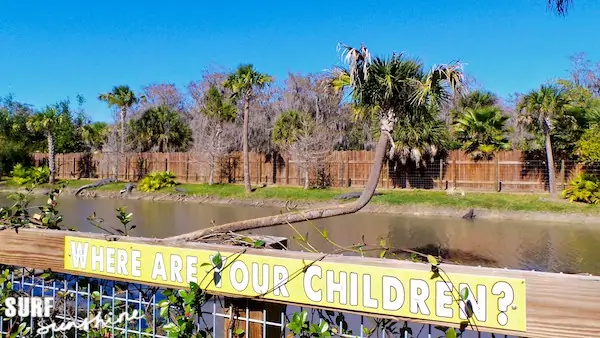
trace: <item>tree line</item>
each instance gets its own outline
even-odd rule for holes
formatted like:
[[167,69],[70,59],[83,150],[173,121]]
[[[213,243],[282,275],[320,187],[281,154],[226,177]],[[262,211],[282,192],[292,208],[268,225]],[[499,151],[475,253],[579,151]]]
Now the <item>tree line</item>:
[[[7,175],[16,163],[26,163],[28,154],[37,150],[50,153],[95,152],[118,154],[129,152],[186,152],[209,155],[211,174],[219,157],[234,151],[242,151],[246,160],[250,151],[266,153],[272,158],[286,156],[298,162],[308,178],[308,170],[319,169],[332,150],[374,150],[382,134],[392,147],[386,150],[386,157],[400,165],[425,166],[449,150],[462,149],[476,160],[493,158],[495,153],[502,150],[518,149],[551,163],[558,160],[600,161],[600,145],[595,135],[600,130],[600,68],[581,54],[572,57],[573,65],[568,77],[545,83],[537,89],[502,100],[491,92],[474,85],[458,62],[429,69],[415,58],[398,53],[386,58],[374,57],[364,46],[358,49],[341,46],[345,61],[369,64],[369,74],[360,74],[367,69],[336,67],[324,73],[304,74],[290,73],[284,81],[278,82],[271,76],[258,70],[252,65],[242,65],[234,70],[206,69],[200,77],[182,90],[171,84],[151,84],[136,92],[127,85],[118,85],[94,98],[105,102],[115,115],[112,123],[95,122],[85,115],[83,97],[77,96],[74,103],[67,99],[39,109],[18,101],[11,94],[0,100],[0,170]],[[50,171],[55,172],[53,156],[50,156]],[[364,91],[350,90],[356,85],[365,86]],[[244,176],[249,178],[249,165],[244,166]],[[549,175],[552,179],[554,167],[549,165]]]

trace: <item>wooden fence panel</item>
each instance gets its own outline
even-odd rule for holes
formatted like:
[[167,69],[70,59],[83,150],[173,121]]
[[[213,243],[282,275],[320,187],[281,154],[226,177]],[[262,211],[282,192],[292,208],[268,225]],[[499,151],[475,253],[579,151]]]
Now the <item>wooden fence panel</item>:
[[[397,161],[386,161],[379,182],[381,188],[432,189],[444,189],[448,187],[456,187],[468,190],[494,190],[531,192],[548,190],[547,183],[547,169],[544,161],[524,159],[524,155],[518,151],[499,152],[493,160],[474,161],[469,155],[459,151],[451,151],[446,158],[436,158],[422,166],[404,165]],[[122,157],[118,162],[118,176],[120,180],[136,181],[149,172],[169,170],[175,174],[180,182],[191,182],[204,183],[208,182],[210,171],[210,158],[209,154],[177,153],[130,153]],[[368,178],[375,153],[370,151],[334,151],[323,164],[326,183],[332,187],[364,186]],[[304,174],[301,165],[292,160],[286,154],[278,154],[274,164],[272,154],[250,153],[250,172],[252,184],[271,184],[300,186],[304,185]],[[243,183],[243,155],[237,152],[215,159],[214,181],[222,183]],[[76,153],[72,154],[57,154],[56,160],[58,177],[64,179],[86,177],[83,158],[85,154]],[[571,180],[584,171],[600,173],[600,168],[588,168],[581,164],[572,162],[557,162],[556,167],[556,181],[560,189]],[[106,178],[112,176],[114,163],[117,158],[116,154],[94,153],[90,158],[88,165],[93,168],[91,178]],[[47,164],[47,154],[36,152],[33,156],[36,166]],[[310,170],[309,179],[311,184],[316,184],[318,177],[317,170]]]

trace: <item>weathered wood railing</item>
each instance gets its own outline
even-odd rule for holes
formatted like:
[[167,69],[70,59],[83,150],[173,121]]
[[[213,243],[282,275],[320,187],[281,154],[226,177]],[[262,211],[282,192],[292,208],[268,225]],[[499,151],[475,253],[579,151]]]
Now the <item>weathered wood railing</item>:
[[[433,274],[429,265],[404,261],[249,248],[199,243],[168,243],[146,238],[116,237],[109,241],[104,235],[76,232],[24,229],[17,232],[10,230],[0,231],[0,264],[23,266],[92,277],[134,282],[157,286],[185,288],[190,280],[197,281],[211,293],[232,297],[254,298],[266,301],[358,313],[369,316],[400,319],[429,324],[457,327],[465,320],[463,302],[451,296],[448,281],[454,288],[462,290],[466,285],[470,290],[468,299],[473,307],[472,319],[481,331],[501,333],[530,337],[587,337],[600,335],[600,277],[441,264],[441,277]],[[216,272],[201,264],[210,262],[210,255],[220,252],[226,259],[221,269],[221,282],[217,285],[211,277],[203,281],[203,275]]]

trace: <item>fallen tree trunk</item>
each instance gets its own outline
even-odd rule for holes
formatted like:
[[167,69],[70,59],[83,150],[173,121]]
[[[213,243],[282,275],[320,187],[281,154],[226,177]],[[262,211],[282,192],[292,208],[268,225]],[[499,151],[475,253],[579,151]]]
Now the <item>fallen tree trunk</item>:
[[77,191],[76,190],[75,196],[79,195],[82,191],[86,189],[99,187],[107,184],[116,182],[117,180],[114,178],[106,178],[108,179],[103,179],[99,181],[89,184],[81,186]]
[[204,237],[219,233],[236,232],[268,227],[290,223],[294,223],[355,213],[367,205],[374,194],[377,187],[386,153],[389,137],[385,132],[382,132],[377,145],[375,155],[374,162],[366,185],[358,200],[352,203],[344,204],[325,208],[321,208],[287,213],[282,214],[228,223],[176,236],[165,238],[166,241],[194,241],[202,239]]

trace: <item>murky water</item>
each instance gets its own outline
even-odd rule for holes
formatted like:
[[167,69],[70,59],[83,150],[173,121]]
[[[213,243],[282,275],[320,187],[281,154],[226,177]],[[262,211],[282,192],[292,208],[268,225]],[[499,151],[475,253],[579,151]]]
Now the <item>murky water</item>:
[[[363,235],[365,242],[375,244],[382,238],[388,238],[388,245],[398,248],[418,248],[422,252],[449,254],[453,260],[466,264],[559,272],[600,274],[600,225],[521,221],[504,221],[448,219],[429,217],[414,217],[391,215],[360,213],[351,215],[317,221],[312,224],[304,223],[294,225],[297,231],[308,236],[309,242],[316,248],[325,252],[334,250],[333,246],[320,236],[313,227],[326,228],[331,239],[341,246],[348,246],[360,242]],[[70,196],[60,196],[59,207],[67,225],[76,227],[81,231],[100,232],[85,219],[94,211],[105,220],[105,224],[119,226],[115,209],[121,206],[127,206],[127,210],[134,213],[134,222],[137,226],[132,235],[160,238],[180,234],[209,226],[212,220],[218,224],[226,222],[281,213],[279,208],[257,208],[253,207],[170,202],[164,201],[159,202],[113,199],[80,199]],[[290,249],[301,250],[300,246],[291,238],[298,234],[288,225],[254,231],[254,233],[288,237]],[[0,197],[0,206],[9,203],[4,197]]]

